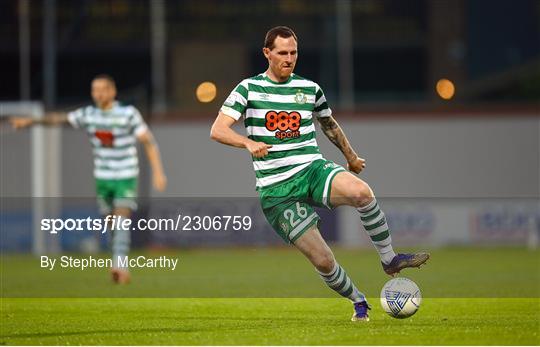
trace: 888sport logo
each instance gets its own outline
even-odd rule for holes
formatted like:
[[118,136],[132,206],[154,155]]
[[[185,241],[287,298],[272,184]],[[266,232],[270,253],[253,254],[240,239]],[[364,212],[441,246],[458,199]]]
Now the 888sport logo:
[[268,111],[265,116],[265,126],[267,130],[272,131],[276,131],[275,137],[282,140],[288,138],[296,138],[301,136],[299,129],[301,122],[301,117],[300,113],[295,111],[291,112],[281,111],[280,112],[274,111]]

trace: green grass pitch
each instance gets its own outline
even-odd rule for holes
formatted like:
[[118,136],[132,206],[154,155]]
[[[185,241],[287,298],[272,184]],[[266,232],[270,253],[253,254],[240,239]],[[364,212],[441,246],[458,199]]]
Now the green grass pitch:
[[[167,255],[179,257],[179,268],[173,272],[169,270],[133,270],[133,283],[126,286],[112,286],[104,269],[94,269],[85,271],[65,270],[40,270],[38,259],[28,256],[2,254],[2,288],[0,345],[40,344],[51,345],[83,344],[114,345],[217,345],[418,345],[540,345],[540,273],[539,252],[516,248],[452,249],[433,250],[429,264],[421,269],[406,270],[401,274],[418,282],[425,300],[415,316],[403,320],[392,319],[382,311],[377,297],[382,286],[388,278],[381,270],[375,251],[336,249],[336,256],[357,284],[372,300],[371,322],[355,323],[349,321],[352,310],[347,300],[339,298],[322,283],[305,259],[291,248],[278,249],[181,250]],[[158,256],[162,253],[144,253],[150,256]]]

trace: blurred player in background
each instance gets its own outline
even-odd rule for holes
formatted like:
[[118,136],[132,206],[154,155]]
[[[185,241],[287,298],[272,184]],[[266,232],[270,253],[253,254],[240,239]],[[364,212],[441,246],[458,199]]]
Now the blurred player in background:
[[[365,167],[365,161],[356,154],[339,125],[333,117],[322,90],[317,84],[293,73],[298,55],[296,34],[289,28],[281,26],[273,28],[266,34],[263,52],[269,64],[266,72],[242,81],[225,101],[212,127],[211,138],[223,144],[246,149],[251,153],[256,175],[256,185],[266,218],[280,236],[300,250],[316,268],[328,286],[342,296],[350,299],[354,305],[353,321],[367,321],[369,306],[364,295],[358,290],[344,270],[337,262],[332,252],[318,230],[319,217],[312,206],[331,208],[346,204],[355,207],[365,228],[380,256],[384,271],[392,277],[407,267],[418,267],[429,259],[428,253],[395,254],[392,247],[390,232],[384,215],[367,183],[334,163],[323,158],[316,142],[313,118],[317,119],[324,134],[344,153],[349,171],[360,173]],[[243,115],[248,137],[236,133],[231,127]]]
[[[84,130],[89,136],[93,148],[94,160],[94,170],[99,210],[104,215],[112,214],[123,218],[130,218],[132,213],[137,207],[137,182],[139,170],[136,139],[143,144],[153,172],[153,187],[159,191],[164,191],[167,181],[163,169],[158,147],[151,132],[147,126],[138,110],[132,106],[125,106],[116,101],[117,90],[114,79],[107,75],[98,75],[91,82],[91,93],[94,105],[83,107],[67,114],[59,113],[49,113],[41,120],[17,117],[9,119],[15,128],[23,128],[38,124],[56,126],[68,123],[75,128]],[[124,284],[130,281],[129,271],[119,265],[118,258],[127,256],[130,246],[130,230],[116,229],[113,233],[112,243],[113,265],[111,273],[114,282]]]

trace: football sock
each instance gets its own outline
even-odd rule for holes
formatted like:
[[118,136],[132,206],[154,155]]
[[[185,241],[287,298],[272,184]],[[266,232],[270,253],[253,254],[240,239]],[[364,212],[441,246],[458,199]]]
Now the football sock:
[[[122,268],[119,263],[119,258],[122,258],[128,255],[129,250],[130,246],[130,230],[128,229],[117,228],[113,231],[112,244],[113,264],[113,268]],[[119,218],[124,219],[124,216]],[[119,222],[118,225],[122,225]]]
[[359,291],[351,280],[348,276],[343,268],[335,261],[334,269],[330,273],[326,274],[319,271],[321,277],[329,287],[340,295],[351,300],[353,302],[358,302],[365,301],[365,295]]
[[383,211],[380,209],[376,199],[375,198],[367,205],[356,209],[360,214],[361,221],[374,246],[378,252],[382,262],[385,264],[389,264],[396,254],[394,252],[392,247],[390,231]]

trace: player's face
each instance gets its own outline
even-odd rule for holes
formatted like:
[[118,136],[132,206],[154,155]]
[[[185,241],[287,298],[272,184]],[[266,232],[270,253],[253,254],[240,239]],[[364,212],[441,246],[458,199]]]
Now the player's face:
[[263,52],[268,61],[271,72],[280,82],[285,81],[289,78],[293,71],[297,60],[297,43],[294,37],[285,38],[278,36],[275,40],[273,49],[263,48]]
[[113,84],[109,81],[105,79],[97,79],[92,81],[91,92],[92,98],[97,106],[100,108],[107,108],[111,107],[114,100],[116,96],[116,89]]

